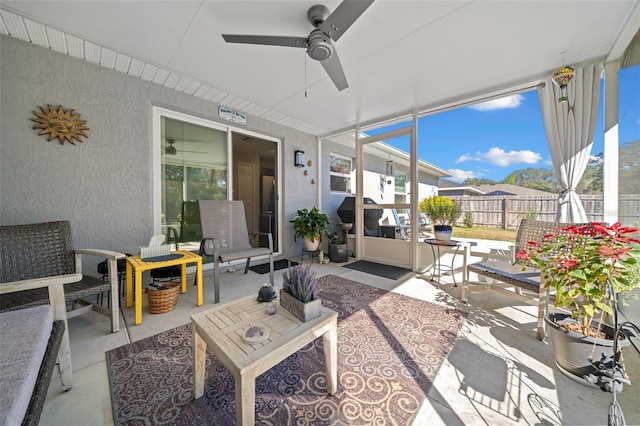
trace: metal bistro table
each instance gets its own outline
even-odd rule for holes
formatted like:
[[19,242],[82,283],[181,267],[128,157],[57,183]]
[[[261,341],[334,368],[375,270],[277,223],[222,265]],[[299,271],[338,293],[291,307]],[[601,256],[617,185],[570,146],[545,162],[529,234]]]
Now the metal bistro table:
[[[455,259],[462,248],[463,260],[462,270],[464,275],[467,269],[466,265],[468,256],[468,245],[457,240],[438,240],[434,238],[428,238],[423,241],[431,247],[434,260],[431,270],[432,272],[431,281],[435,282],[436,273],[439,279],[445,273],[450,273],[455,287],[457,287],[457,283],[455,279],[454,268]],[[449,250],[453,250],[453,255],[450,266],[442,263],[441,256],[441,247],[445,248]],[[465,281],[465,277],[463,275],[463,282]]]

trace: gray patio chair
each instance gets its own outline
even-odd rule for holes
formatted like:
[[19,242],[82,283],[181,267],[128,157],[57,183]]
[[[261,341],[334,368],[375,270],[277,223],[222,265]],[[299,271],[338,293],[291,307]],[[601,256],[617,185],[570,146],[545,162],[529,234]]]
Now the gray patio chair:
[[[214,263],[214,285],[215,303],[219,303],[219,280],[220,274],[219,263],[232,261],[246,258],[245,274],[247,273],[251,257],[268,255],[270,268],[270,284],[274,287],[273,246],[272,233],[256,233],[251,240],[247,230],[244,205],[242,201],[198,200],[202,237],[199,254],[206,256],[213,257]],[[258,235],[267,235],[269,247],[253,247],[252,243]]]

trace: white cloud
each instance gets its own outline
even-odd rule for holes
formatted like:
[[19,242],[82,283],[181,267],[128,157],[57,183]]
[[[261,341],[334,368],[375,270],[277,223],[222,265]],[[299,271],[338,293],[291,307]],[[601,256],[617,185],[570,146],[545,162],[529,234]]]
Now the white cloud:
[[519,94],[509,96],[477,104],[470,106],[470,108],[479,111],[490,111],[502,109],[508,109],[515,108],[519,107],[522,102],[525,98]]
[[480,161],[479,158],[473,156],[469,154],[464,154],[456,160],[456,163],[459,163],[469,161]]
[[456,164],[467,161],[475,161],[484,162],[499,166],[506,167],[512,164],[522,163],[529,164],[537,164],[542,159],[541,155],[530,150],[512,151],[505,152],[502,148],[494,147],[486,152],[478,152],[474,155],[468,154],[463,155],[456,160]]
[[595,155],[591,155],[589,156],[588,165],[591,166],[602,166],[603,164],[603,158],[600,156]]
[[459,169],[448,169],[450,170],[446,170],[453,175],[450,179],[454,181],[461,182],[469,178],[474,178],[479,176],[474,172],[472,171],[467,171]]

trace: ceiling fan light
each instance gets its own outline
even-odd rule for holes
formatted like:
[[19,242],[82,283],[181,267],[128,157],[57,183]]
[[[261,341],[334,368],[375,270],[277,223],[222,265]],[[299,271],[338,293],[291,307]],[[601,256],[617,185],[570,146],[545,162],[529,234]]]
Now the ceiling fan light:
[[310,57],[315,60],[322,61],[327,59],[331,57],[333,50],[330,38],[320,30],[316,30],[309,35],[307,52]]

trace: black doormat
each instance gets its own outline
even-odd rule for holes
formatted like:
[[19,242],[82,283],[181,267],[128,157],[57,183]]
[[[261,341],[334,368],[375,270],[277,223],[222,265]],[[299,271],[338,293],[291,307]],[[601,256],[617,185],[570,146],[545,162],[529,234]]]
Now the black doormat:
[[343,267],[371,274],[389,279],[396,280],[402,277],[411,271],[407,269],[390,265],[386,265],[368,261],[361,260],[343,266]]
[[[269,262],[264,264],[250,266],[249,269],[259,274],[265,274],[269,273]],[[288,267],[288,260],[286,259],[274,261],[274,271],[280,270]],[[298,262],[290,261],[292,267],[293,266],[298,265]]]

